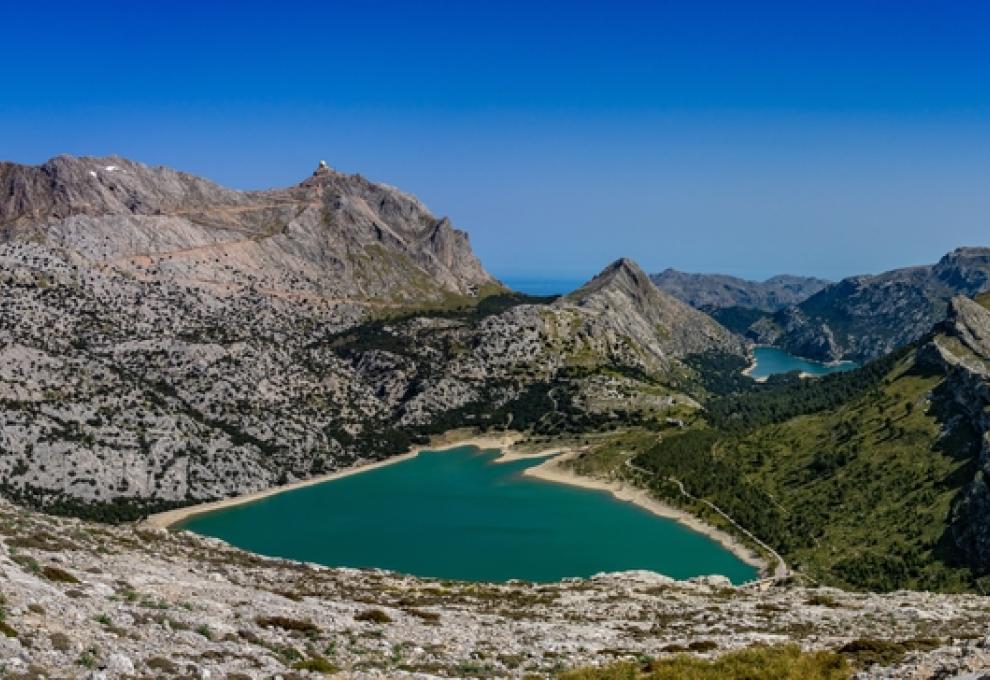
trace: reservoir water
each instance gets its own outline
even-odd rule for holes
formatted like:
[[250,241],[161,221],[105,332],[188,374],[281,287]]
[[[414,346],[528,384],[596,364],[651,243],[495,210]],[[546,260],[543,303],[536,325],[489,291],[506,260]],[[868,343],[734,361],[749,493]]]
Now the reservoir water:
[[499,453],[464,447],[443,452],[425,452],[416,457],[366,472],[271,496],[258,501],[189,518],[178,527],[222,539],[234,545],[261,554],[335,566],[383,568],[416,575],[464,580],[506,581],[513,578],[547,583],[566,577],[582,577],[605,571],[648,569],[678,578],[721,573],[737,584],[755,578],[756,571],[712,539],[631,504],[617,500],[607,493],[541,481],[521,474],[525,468],[541,463],[540,459],[493,463]]
[[835,372],[848,371],[857,368],[857,364],[850,361],[834,363],[823,363],[795,356],[782,349],[771,347],[758,347],[754,349],[755,365],[749,375],[755,379],[762,379],[771,375],[797,371],[814,376],[820,376]]

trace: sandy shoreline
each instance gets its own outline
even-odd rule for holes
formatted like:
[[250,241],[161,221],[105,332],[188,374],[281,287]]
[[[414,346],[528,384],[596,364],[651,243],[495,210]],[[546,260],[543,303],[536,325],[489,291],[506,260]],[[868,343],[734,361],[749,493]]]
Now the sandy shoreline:
[[[464,446],[472,446],[482,449],[499,449],[502,453],[499,462],[541,454],[513,454],[510,449],[523,436],[517,433],[509,433],[501,436],[475,436],[447,438],[442,437],[428,444],[416,446],[405,453],[382,460],[360,464],[308,479],[215,501],[188,506],[151,515],[143,521],[143,525],[159,528],[168,528],[193,516],[249,503],[286,492],[319,484],[395,464],[415,457],[424,451],[441,451]],[[541,455],[552,455],[550,451]]]
[[742,374],[752,379],[756,382],[761,383],[767,381],[767,376],[758,377],[758,378],[752,376],[752,372],[757,368],[758,362],[756,358],[754,350],[758,348],[771,347],[767,345],[754,345],[750,354],[750,365],[742,371]]
[[617,499],[637,505],[660,517],[674,520],[694,531],[713,539],[744,562],[759,569],[762,575],[769,572],[769,565],[765,560],[729,533],[708,524],[690,513],[665,503],[652,496],[648,490],[618,482],[612,482],[576,474],[561,464],[577,454],[572,450],[563,452],[540,464],[522,471],[524,475],[547,481],[609,492]]

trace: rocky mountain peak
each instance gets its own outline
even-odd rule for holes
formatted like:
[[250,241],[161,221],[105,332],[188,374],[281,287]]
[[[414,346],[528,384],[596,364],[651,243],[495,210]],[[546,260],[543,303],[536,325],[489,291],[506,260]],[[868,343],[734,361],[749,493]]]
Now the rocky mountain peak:
[[712,350],[742,353],[742,344],[740,340],[710,317],[656,288],[646,273],[632,259],[620,258],[610,264],[582,287],[557,301],[556,306],[576,306],[591,313],[615,333],[635,340],[636,344],[659,359],[661,364],[674,357]]
[[966,295],[972,295],[990,289],[990,248],[980,247],[960,247],[942,257],[933,269],[933,273],[937,279],[946,285]]
[[645,301],[652,296],[660,294],[649,278],[636,262],[628,258],[622,257],[609,264],[583,286],[566,296],[573,301],[580,302],[598,293],[609,291],[620,292],[639,300]]
[[431,213],[418,199],[389,186],[335,171],[323,160],[305,181],[289,188],[241,192],[171,168],[149,166],[115,156],[101,158],[58,156],[39,166],[2,163],[0,168],[0,231],[0,241],[29,241],[55,246],[143,277],[202,284],[226,290],[263,289],[279,295],[304,294],[362,303],[372,300],[401,305],[440,301],[450,294],[474,295],[484,286],[498,284],[473,254],[466,234]]
[[985,360],[990,360],[990,309],[976,301],[963,296],[957,296],[950,301],[947,318],[947,323],[955,336],[972,351],[981,358]]
[[710,274],[688,273],[669,268],[650,277],[653,283],[663,291],[695,307],[706,311],[735,307],[774,312],[788,306],[800,303],[825,288],[830,282],[818,278],[789,275],[777,275],[763,281],[755,281],[724,274]]
[[249,199],[242,193],[222,187],[205,179],[163,167],[152,167],[116,156],[98,157],[78,157],[61,154],[36,167],[7,162],[0,163],[0,195],[7,197],[0,205],[0,227],[10,236],[22,228],[37,230],[40,226],[80,215],[94,216],[115,215],[157,215],[198,208],[242,205]]

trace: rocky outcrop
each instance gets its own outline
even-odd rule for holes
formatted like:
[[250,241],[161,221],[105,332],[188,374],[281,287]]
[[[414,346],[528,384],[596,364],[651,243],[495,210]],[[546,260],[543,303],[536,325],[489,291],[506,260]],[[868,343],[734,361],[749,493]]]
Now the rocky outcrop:
[[800,587],[735,588],[718,575],[680,582],[651,572],[625,572],[555,583],[468,583],[411,577],[377,570],[334,569],[249,554],[212,539],[138,526],[110,527],[25,512],[0,501],[0,575],[3,585],[0,661],[9,677],[97,677],[112,680],[163,675],[202,678],[316,677],[318,672],[342,671],[348,678],[511,677],[551,676],[566,668],[673,655],[689,648],[710,656],[756,645],[796,643],[806,648],[830,650],[889,642],[929,640],[864,671],[859,678],[949,677],[990,664],[989,600],[973,596],[902,592],[882,595]]
[[[964,297],[958,296],[951,301],[947,322],[954,336],[974,354],[976,359],[985,361],[990,359],[990,312],[987,307],[975,301]],[[979,371],[980,366],[974,366],[974,370]]]
[[960,248],[946,255],[935,265],[901,269],[874,276],[853,277],[829,286],[797,305],[783,309],[768,320],[762,319],[750,327],[748,335],[756,342],[780,346],[796,354],[822,360],[850,359],[864,361],[878,357],[924,336],[931,327],[945,318],[950,300],[957,295],[972,296],[990,289],[990,248]]
[[[644,353],[658,366],[669,366],[672,360],[690,354],[714,351],[743,354],[744,348],[741,340],[708,316],[658,289],[635,262],[622,258],[612,263],[585,285],[554,303],[556,308],[580,310],[590,328],[587,334],[600,336],[607,333],[618,339],[629,341],[636,352]],[[601,327],[604,331],[594,331],[595,326]]]
[[812,277],[778,275],[761,282],[720,274],[705,274],[687,273],[668,268],[662,272],[650,275],[651,280],[661,290],[696,308],[706,310],[739,307],[767,312],[775,312],[782,308],[797,304],[829,285],[828,281]]
[[[657,291],[632,262],[619,261],[573,296],[548,304],[530,304],[528,298],[507,295],[487,313],[475,308],[369,321],[364,303],[245,287],[219,290],[182,280],[135,275],[129,270],[92,262],[75,252],[16,241],[0,247],[0,492],[27,504],[86,512],[105,504],[134,515],[136,505],[178,504],[244,493],[399,452],[437,427],[503,425],[524,416],[545,429],[595,427],[595,411],[640,411],[646,418],[662,418],[679,393],[651,386],[650,399],[615,401],[612,393],[638,394],[637,380],[662,380],[677,370],[684,354],[711,349],[743,353],[742,342],[704,315]],[[439,242],[438,267],[456,247],[457,232],[441,221],[429,234]],[[409,205],[385,205],[386,215]]]
[[252,288],[282,295],[317,295],[327,298],[406,305],[445,302],[452,295],[472,297],[484,289],[499,287],[472,253],[466,233],[453,228],[448,219],[435,217],[416,199],[396,189],[321,166],[310,178],[293,187],[265,191],[239,192],[169,168],[154,168],[116,157],[98,158],[59,156],[40,166],[0,164],[0,195],[7,197],[0,205],[0,240],[38,242],[74,251],[90,261],[124,270],[144,279],[193,283],[221,290]]
[[[925,368],[945,373],[946,377],[938,398],[951,401],[962,422],[948,422],[944,437],[949,441],[955,432],[964,432],[969,436],[955,437],[953,455],[958,457],[969,455],[974,461],[975,472],[953,503],[949,519],[951,538],[977,574],[990,574],[990,309],[974,301],[960,296],[951,301],[946,319],[927,342],[918,350],[918,363]],[[961,442],[968,442],[971,450],[965,451]]]

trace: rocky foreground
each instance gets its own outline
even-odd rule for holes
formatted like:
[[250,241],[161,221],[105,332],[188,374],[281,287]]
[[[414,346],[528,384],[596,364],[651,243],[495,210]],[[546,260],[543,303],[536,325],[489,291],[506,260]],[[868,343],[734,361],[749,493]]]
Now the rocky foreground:
[[550,677],[562,669],[687,651],[708,656],[757,644],[796,642],[806,648],[845,649],[864,678],[949,678],[990,666],[990,598],[907,592],[879,595],[792,586],[733,588],[721,576],[679,582],[648,572],[630,572],[551,584],[475,584],[416,578],[386,572],[334,569],[261,557],[188,533],[129,526],[116,528],[27,511],[0,503],[0,567],[3,604],[0,668],[10,678],[96,678],[159,677],[226,678],[317,677],[338,671],[344,677]]

